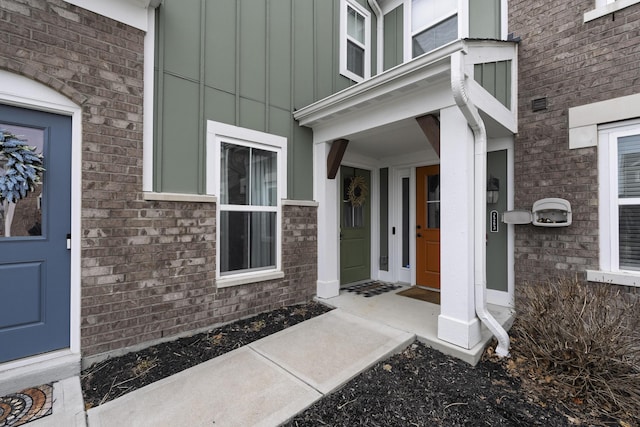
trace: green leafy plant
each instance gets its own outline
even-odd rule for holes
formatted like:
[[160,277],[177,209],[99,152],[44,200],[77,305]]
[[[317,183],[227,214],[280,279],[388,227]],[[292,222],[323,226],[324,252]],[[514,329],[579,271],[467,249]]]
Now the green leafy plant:
[[26,197],[29,192],[34,191],[36,185],[40,183],[43,171],[43,158],[41,154],[36,153],[36,147],[28,146],[25,141],[13,134],[0,128],[0,203],[6,202],[14,203]]

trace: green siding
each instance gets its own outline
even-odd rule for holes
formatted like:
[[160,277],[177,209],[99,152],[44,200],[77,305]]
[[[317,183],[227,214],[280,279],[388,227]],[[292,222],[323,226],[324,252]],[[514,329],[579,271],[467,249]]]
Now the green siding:
[[403,6],[401,5],[384,16],[384,71],[402,63],[403,61]]
[[502,61],[493,63],[476,64],[474,68],[474,77],[477,82],[503,104],[510,109],[511,95],[511,61]]
[[506,292],[508,289],[508,238],[507,225],[498,220],[498,232],[492,232],[490,227],[491,217],[491,211],[496,211],[499,218],[502,212],[507,210],[508,183],[507,178],[507,150],[503,150],[487,153],[487,175],[492,176],[499,179],[499,195],[497,204],[487,204],[487,258],[486,262],[487,270],[487,288]]
[[[339,75],[339,0],[164,0],[158,11],[156,50],[156,110],[154,191],[204,193],[206,175],[205,164],[206,120],[213,120],[288,137],[288,197],[295,199],[312,199],[312,132],[308,129],[303,129],[293,120],[292,112],[355,83]],[[375,51],[375,16],[372,12],[372,51]],[[357,0],[368,9],[367,0]],[[375,70],[375,56],[372,56],[372,70]]]
[[500,6],[501,0],[474,0],[469,2],[469,32],[470,38],[500,39],[501,25]]

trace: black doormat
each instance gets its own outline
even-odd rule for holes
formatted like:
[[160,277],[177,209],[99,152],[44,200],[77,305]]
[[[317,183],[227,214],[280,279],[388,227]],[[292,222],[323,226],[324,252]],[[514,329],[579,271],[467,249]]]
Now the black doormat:
[[412,287],[396,294],[399,295],[408,297],[428,302],[433,304],[440,305],[440,294],[441,293],[421,288],[417,286]]
[[365,297],[370,297],[401,288],[401,286],[383,282],[377,281],[369,281],[371,282],[362,283],[354,285],[349,286],[341,289],[350,292],[358,294],[356,295],[361,295]]
[[53,393],[53,388],[51,384],[47,384],[29,388],[19,392],[0,397],[0,427],[10,427],[19,426],[51,414],[52,413]]

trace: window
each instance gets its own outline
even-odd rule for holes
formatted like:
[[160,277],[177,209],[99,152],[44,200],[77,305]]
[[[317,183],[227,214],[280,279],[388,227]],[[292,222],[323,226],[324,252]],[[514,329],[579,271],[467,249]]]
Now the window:
[[349,0],[343,0],[341,6],[340,69],[341,74],[350,79],[358,82],[370,77],[370,13],[356,2]]
[[600,183],[600,212],[601,222],[600,226],[601,244],[601,269],[605,271],[640,272],[640,122],[628,122],[622,125],[602,127],[600,131],[598,148]]
[[[286,197],[286,138],[278,136],[210,121],[208,125],[207,148],[207,192],[218,196],[217,223],[217,269],[218,285],[225,285],[225,279],[232,278],[231,285],[273,278],[263,273],[280,271],[281,200]],[[248,279],[238,282],[237,277]]]
[[595,8],[589,11],[584,14],[584,23],[609,14],[625,8],[637,3],[640,3],[640,0],[595,0]]
[[412,54],[414,58],[448,43],[458,38],[458,29],[457,0],[412,0],[411,5],[411,24]]

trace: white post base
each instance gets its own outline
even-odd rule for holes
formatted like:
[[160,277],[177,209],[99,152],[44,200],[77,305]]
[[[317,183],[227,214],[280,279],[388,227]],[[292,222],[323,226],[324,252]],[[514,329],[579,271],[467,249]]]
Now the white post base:
[[326,299],[338,296],[340,289],[340,285],[339,281],[317,281],[317,297],[320,298]]
[[441,314],[438,318],[438,338],[442,340],[466,349],[471,349],[481,341],[481,323],[477,317],[473,319],[469,322],[465,322],[458,319],[452,318]]

